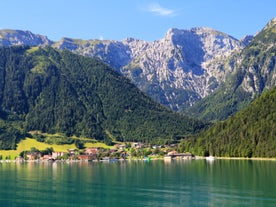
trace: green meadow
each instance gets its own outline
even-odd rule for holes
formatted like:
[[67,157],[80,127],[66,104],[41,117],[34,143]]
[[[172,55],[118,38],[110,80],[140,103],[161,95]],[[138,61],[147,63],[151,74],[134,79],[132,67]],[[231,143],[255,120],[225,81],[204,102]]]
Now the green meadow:
[[[33,147],[34,147],[40,150],[44,150],[47,148],[53,148],[55,152],[66,152],[68,148],[69,149],[74,149],[76,148],[75,144],[65,144],[61,145],[53,144],[48,144],[43,142],[39,142],[36,140],[31,138],[27,138],[25,139],[20,141],[20,143],[18,143],[17,148],[16,150],[0,150],[0,156],[4,159],[9,156],[11,160],[14,160],[18,155],[19,157],[20,152],[29,150]],[[88,147],[86,148],[93,147],[110,148],[113,146],[107,146],[106,144],[98,142],[94,142],[96,143],[85,143],[84,147]]]

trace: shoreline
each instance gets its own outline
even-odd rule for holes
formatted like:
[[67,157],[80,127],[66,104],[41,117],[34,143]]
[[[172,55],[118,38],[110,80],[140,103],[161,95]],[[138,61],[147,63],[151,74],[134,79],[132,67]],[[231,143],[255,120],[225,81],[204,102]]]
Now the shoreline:
[[[131,158],[129,159],[118,159],[114,161],[110,160],[57,160],[53,161],[47,160],[24,160],[20,161],[16,160],[0,160],[0,163],[98,163],[96,162],[101,163],[110,162],[110,163],[114,162],[131,161],[149,161],[142,158]],[[235,157],[215,157],[215,160],[243,160],[262,161],[276,161],[276,158],[269,158],[255,157],[251,158]],[[175,160],[205,160],[206,158],[207,157],[200,156],[196,156],[192,159],[171,159],[172,161]],[[164,157],[151,157],[150,161],[163,160],[164,160]]]
[[254,157],[250,158],[238,157],[215,157],[216,159],[225,160],[257,160],[262,161],[260,160],[267,161],[276,161],[276,158],[270,158]]

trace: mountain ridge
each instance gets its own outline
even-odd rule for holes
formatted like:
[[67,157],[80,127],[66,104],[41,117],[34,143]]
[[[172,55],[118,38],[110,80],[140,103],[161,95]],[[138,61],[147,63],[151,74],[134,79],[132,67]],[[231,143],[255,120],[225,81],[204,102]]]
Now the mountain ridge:
[[[234,51],[245,47],[244,43],[224,33],[205,27],[198,27],[185,30],[172,28],[168,30],[162,39],[151,42],[131,38],[127,38],[123,41],[105,40],[84,40],[68,38],[63,38],[56,42],[49,41],[44,35],[45,42],[41,41],[41,36],[36,40],[28,32],[30,39],[25,43],[32,46],[36,44],[42,46],[48,45],[61,50],[67,49],[77,54],[89,57],[94,57],[108,64],[116,70],[132,80],[137,87],[151,96],[154,100],[175,110],[183,110],[214,91],[223,79],[219,71],[209,71],[206,67],[213,59],[223,56],[227,56]],[[7,41],[5,46],[23,44],[23,41],[16,42],[16,37],[13,41]]]
[[49,46],[53,44],[54,42],[48,39],[48,38],[49,37],[38,34],[35,34],[27,30],[25,31],[21,30],[1,29],[0,32],[0,46],[13,46],[20,45],[39,46]]
[[276,23],[275,19],[269,22],[254,38],[247,47],[237,53],[232,54],[227,60],[210,66],[217,70],[216,68],[220,68],[224,71],[228,71],[227,77],[222,85],[212,94],[210,96],[203,99],[187,110],[188,114],[208,120],[218,120],[225,119],[230,115],[245,107],[265,90],[276,86]]
[[[248,89],[244,90],[239,88],[237,95],[228,95],[227,99],[232,100],[233,97],[236,102],[241,102],[244,106],[250,102],[249,98],[242,100],[240,96],[244,96],[244,91],[252,98],[246,91],[250,90],[254,92],[256,87],[261,87],[260,91],[262,91],[261,85],[256,85],[259,79],[262,83],[263,77],[252,72],[245,76],[242,71],[249,70],[254,71],[253,67],[245,64],[242,70],[237,69],[237,65],[242,61],[242,57],[249,56],[254,59],[259,51],[252,52],[250,48],[254,48],[253,44],[269,44],[273,47],[273,43],[258,41],[258,38],[265,40],[267,35],[262,32],[266,28],[271,28],[275,23],[275,17],[258,33],[254,36],[246,36],[238,40],[222,32],[206,27],[198,27],[184,30],[182,29],[172,28],[167,31],[162,39],[150,42],[132,38],[127,38],[122,41],[104,40],[86,40],[67,38],[63,38],[59,41],[50,43],[42,42],[41,45],[49,44],[56,49],[65,50],[65,49],[84,56],[93,57],[111,66],[118,72],[127,77],[141,90],[149,95],[154,100],[174,110],[183,112],[193,110],[193,105],[198,106],[197,103],[201,102],[204,98],[224,90],[228,91],[230,79],[236,79],[235,74],[242,75],[238,79],[245,78],[251,81],[242,80],[242,87]],[[221,116],[225,118],[242,106],[235,107]],[[250,86],[249,82],[255,83],[255,86]],[[190,113],[197,116],[198,112],[194,112]],[[228,108],[222,107],[222,112]],[[220,119],[216,114],[214,119]],[[229,93],[234,94],[236,90]],[[269,32],[274,33],[273,29]],[[198,107],[201,111],[202,106]]]

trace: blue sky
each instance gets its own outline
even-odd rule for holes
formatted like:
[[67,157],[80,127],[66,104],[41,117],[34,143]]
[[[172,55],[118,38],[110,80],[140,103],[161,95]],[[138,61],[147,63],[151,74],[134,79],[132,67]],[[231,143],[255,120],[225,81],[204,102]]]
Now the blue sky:
[[167,0],[46,0],[0,0],[1,11],[0,14],[0,29],[13,29],[28,30],[34,33],[45,35],[52,40],[57,41],[63,37],[67,37],[83,39],[101,39],[122,40],[128,37],[132,37],[149,41],[157,40],[163,37],[169,28],[189,29],[193,27],[199,27],[203,26],[212,28],[227,33],[238,39],[247,34],[254,34],[263,28],[268,21],[276,16],[276,0]]

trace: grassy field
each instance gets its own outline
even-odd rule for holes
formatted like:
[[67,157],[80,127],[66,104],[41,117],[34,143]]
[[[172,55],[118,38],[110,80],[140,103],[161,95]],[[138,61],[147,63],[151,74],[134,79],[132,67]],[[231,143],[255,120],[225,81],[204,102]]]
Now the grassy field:
[[[16,158],[20,153],[20,152],[24,151],[29,150],[33,147],[34,147],[40,150],[44,150],[47,148],[51,148],[51,147],[57,152],[66,152],[68,148],[69,149],[74,149],[77,147],[73,144],[67,144],[63,145],[49,144],[41,142],[36,141],[35,139],[27,138],[26,139],[21,141],[18,145],[16,150],[0,150],[0,156],[1,154],[3,159],[4,159],[8,156],[10,156],[12,160]],[[97,143],[87,143],[86,142],[85,147],[97,147],[108,148],[112,148],[112,146],[108,146],[103,143],[95,142]]]
[[113,148],[113,146],[109,146],[103,143],[98,142],[96,143],[87,143],[86,142],[85,147],[89,148],[92,147],[99,147],[107,149]]
[[16,150],[0,150],[0,156],[1,154],[4,160],[6,156],[11,156],[11,159],[13,159],[20,154],[20,152],[31,149],[31,147],[34,147],[40,150],[44,150],[51,147],[56,151],[64,152],[68,150],[67,149],[75,148],[75,146],[74,144],[68,145],[52,145],[36,141],[35,139],[27,138],[26,139],[21,141],[18,145]]

